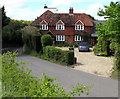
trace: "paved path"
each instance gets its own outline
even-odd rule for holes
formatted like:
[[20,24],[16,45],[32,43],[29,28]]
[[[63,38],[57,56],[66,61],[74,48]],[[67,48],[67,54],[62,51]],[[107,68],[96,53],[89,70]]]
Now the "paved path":
[[62,83],[63,88],[67,91],[70,90],[71,85],[75,85],[76,83],[80,83],[86,86],[89,85],[93,85],[93,86],[90,91],[90,94],[88,96],[83,94],[80,95],[83,97],[87,97],[85,96],[90,97],[118,97],[118,81],[116,80],[114,80],[110,78],[108,78],[97,76],[93,74],[86,73],[82,71],[73,69],[69,67],[63,66],[57,64],[51,63],[47,61],[39,59],[35,57],[26,55],[21,55],[17,57],[17,61],[21,61],[21,60],[28,63],[31,63],[27,65],[24,65],[30,69],[32,69],[32,73],[30,73],[34,76],[40,77],[41,78],[40,72],[41,73],[45,73],[51,77],[57,77],[58,80],[59,78],[61,85]]

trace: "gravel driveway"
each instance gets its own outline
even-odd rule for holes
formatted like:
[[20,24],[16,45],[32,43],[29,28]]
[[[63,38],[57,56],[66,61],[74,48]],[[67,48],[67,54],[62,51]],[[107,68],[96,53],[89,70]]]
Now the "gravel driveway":
[[[79,52],[77,47],[76,49],[75,47],[75,57],[77,57],[77,64],[73,65],[74,69],[75,69],[87,72],[94,74],[96,74],[100,76],[106,77],[110,77],[111,75],[112,70],[113,66],[113,57],[109,57],[95,56],[93,52],[92,51],[90,52]],[[70,49],[66,47],[61,47],[60,49],[66,50]]]

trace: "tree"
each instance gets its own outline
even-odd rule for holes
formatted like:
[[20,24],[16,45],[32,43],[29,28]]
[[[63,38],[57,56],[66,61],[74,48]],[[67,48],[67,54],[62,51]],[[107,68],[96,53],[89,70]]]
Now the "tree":
[[23,50],[24,48],[24,52],[29,54],[32,50],[36,50],[38,53],[40,51],[42,44],[41,46],[40,37],[41,37],[39,33],[39,29],[37,27],[31,26],[25,26],[22,30],[22,38],[24,45]]
[[10,23],[9,21],[8,25],[4,26],[3,29],[2,35],[3,39],[3,41],[17,41],[22,42],[22,34],[21,29],[27,25],[27,23],[22,22],[22,21],[10,19]]
[[10,21],[10,18],[6,16],[5,7],[4,6],[0,9],[2,9],[2,27],[6,26],[6,24],[7,26]]
[[101,9],[99,9],[98,15],[101,16],[105,16],[103,17],[107,19],[104,23],[98,24],[97,28],[98,38],[98,43],[100,40],[105,41],[109,41],[110,43],[110,49],[114,50],[112,49],[114,49],[115,53],[114,52],[115,59],[115,63],[114,70],[119,70],[120,72],[120,57],[117,56],[120,55],[120,48],[119,50],[120,42],[120,3],[119,1],[117,2],[111,2],[109,6],[104,6],[105,10]]

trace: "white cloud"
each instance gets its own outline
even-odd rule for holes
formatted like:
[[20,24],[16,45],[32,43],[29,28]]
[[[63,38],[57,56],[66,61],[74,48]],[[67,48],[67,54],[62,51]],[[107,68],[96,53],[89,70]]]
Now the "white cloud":
[[75,9],[75,12],[78,13],[84,13],[89,14],[95,18],[96,19],[103,19],[103,17],[99,17],[97,14],[97,13],[100,7],[101,8],[103,9],[104,8],[102,4],[98,3],[93,3],[95,4],[90,4],[88,8],[89,9]]
[[2,0],[0,3],[2,5],[3,5],[11,7],[20,7],[24,5],[24,3],[28,0],[8,0],[10,1],[6,0]]
[[[26,4],[28,0],[8,0],[10,1],[6,0],[4,0],[0,1],[0,3],[1,5],[0,6],[4,6],[3,5],[5,6],[5,9],[7,16],[13,19],[17,19],[22,20],[20,19],[25,20],[33,20],[38,16],[44,12],[40,12],[43,10],[41,9],[37,10],[37,9],[34,11],[29,8],[26,8],[28,7],[24,4]],[[39,2],[42,0],[31,0],[28,2]]]
[[44,2],[45,4],[45,2],[49,4],[51,4],[52,7],[56,7],[60,10],[57,11],[61,13],[64,12],[62,13],[66,12],[70,11],[68,10],[70,6],[74,3],[77,3],[75,4],[82,2],[82,3],[84,2],[85,3],[92,2],[91,6],[90,4],[88,8],[89,9],[74,9],[74,12],[79,13],[86,13],[91,15],[95,17],[96,18],[100,18],[97,15],[98,10],[99,8],[103,8],[103,5],[100,3],[103,2],[118,1],[116,0],[98,0],[97,2],[99,3],[95,3],[96,1],[97,0],[1,0],[0,3],[1,5],[0,6],[4,6],[3,5],[5,6],[5,10],[8,17],[15,19],[31,20],[34,20],[37,16],[41,15],[44,11],[41,7],[39,9],[29,8],[26,6],[28,2],[32,4],[32,1],[35,5],[35,3],[39,3],[40,5]]
[[52,0],[52,6],[63,5],[67,5],[68,6],[72,4],[74,1],[74,3],[77,2],[81,2],[83,0]]
[[99,11],[99,8],[104,8],[102,4],[98,3],[94,3],[96,4],[92,4],[89,6],[88,13],[96,18],[98,18],[97,12]]

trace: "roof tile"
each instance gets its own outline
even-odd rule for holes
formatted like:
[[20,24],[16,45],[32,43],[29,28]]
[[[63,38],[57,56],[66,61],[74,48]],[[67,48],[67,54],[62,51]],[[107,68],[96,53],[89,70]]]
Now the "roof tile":
[[43,13],[43,14],[33,21],[32,25],[37,26],[35,25],[40,25],[38,24],[44,20],[51,26],[55,26],[58,21],[61,20],[62,20],[63,23],[67,26],[74,26],[77,21],[80,20],[84,23],[85,26],[93,26],[93,20],[89,15],[82,13],[75,13],[71,14],[67,13],[54,13],[48,10],[47,11]]

